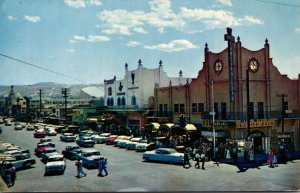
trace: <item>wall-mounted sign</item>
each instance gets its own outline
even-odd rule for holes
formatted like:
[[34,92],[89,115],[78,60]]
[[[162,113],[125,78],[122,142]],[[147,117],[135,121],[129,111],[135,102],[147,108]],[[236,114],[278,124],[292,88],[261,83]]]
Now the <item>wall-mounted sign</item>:
[[[203,127],[212,127],[213,125],[213,121],[210,119],[203,119],[203,124],[202,122]],[[214,125],[215,126],[219,127],[226,126],[228,125],[227,121],[225,121],[215,120]]]
[[118,95],[116,96],[121,96],[125,95],[125,92],[121,92],[116,94]]
[[[274,120],[268,120],[261,119],[257,120],[250,120],[250,128],[265,127],[269,127],[274,126]],[[236,127],[239,128],[247,128],[247,121],[245,120],[239,120],[237,121],[236,122]]]
[[[205,137],[213,137],[213,131],[201,131],[201,135]],[[215,137],[227,137],[228,135],[228,133],[226,132],[215,132]]]
[[128,88],[128,90],[134,89],[138,89],[140,87],[132,87]]

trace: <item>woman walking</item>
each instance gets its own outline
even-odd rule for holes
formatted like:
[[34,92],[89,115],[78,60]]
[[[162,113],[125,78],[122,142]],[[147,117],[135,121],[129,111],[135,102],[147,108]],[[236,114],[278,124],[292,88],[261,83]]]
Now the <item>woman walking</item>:
[[271,148],[269,151],[269,153],[267,159],[267,161],[269,165],[269,167],[273,168],[274,167],[273,164],[273,160],[274,156]]

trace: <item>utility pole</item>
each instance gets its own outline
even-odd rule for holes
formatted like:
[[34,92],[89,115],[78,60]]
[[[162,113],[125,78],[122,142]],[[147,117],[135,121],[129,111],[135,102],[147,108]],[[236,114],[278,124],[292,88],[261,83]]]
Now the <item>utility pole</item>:
[[214,91],[213,85],[213,81],[212,79],[211,86],[212,102],[212,110],[210,114],[212,115],[212,120],[213,136],[213,145],[214,159],[215,157],[215,152],[216,154],[215,149],[215,144],[216,146],[215,139],[216,135],[215,134],[215,117],[214,102],[214,95],[213,91]]
[[246,72],[246,79],[247,95],[247,137],[250,137],[250,108],[249,110],[250,105],[250,101],[249,86],[249,69],[247,69]]
[[62,88],[62,92],[63,96],[65,99],[65,121],[67,124],[67,99],[70,89],[66,88]]
[[281,97],[282,108],[281,111],[282,111],[281,114],[282,130],[282,134],[284,134],[284,126],[285,128],[284,121],[285,114],[284,101],[284,97],[288,97],[288,95],[283,93],[284,94],[278,95],[277,96],[277,97]]
[[42,108],[42,96],[43,92],[42,94],[42,89],[39,89],[39,99],[40,97],[39,104],[40,102],[39,109],[40,109],[39,112],[39,118],[41,118]]

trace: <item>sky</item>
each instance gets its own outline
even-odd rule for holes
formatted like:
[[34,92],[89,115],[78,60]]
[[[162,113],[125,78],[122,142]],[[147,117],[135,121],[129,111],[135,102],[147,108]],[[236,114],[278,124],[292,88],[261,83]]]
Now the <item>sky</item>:
[[264,47],[265,40],[268,39],[270,46],[270,54],[274,64],[282,74],[287,74],[290,79],[298,78],[300,71],[300,0],[153,0],[0,0],[0,85],[28,85],[43,82],[52,82],[68,84],[99,84],[116,76],[118,80],[124,79],[126,62],[129,70],[135,70],[138,66],[138,60],[141,59],[143,66],[150,69],[157,68],[161,59],[164,71],[171,77],[177,77],[181,69],[184,77],[196,78],[204,60],[204,50],[206,42],[210,51],[216,53],[226,49],[228,43],[224,41],[224,35],[227,27],[232,28],[234,37],[239,36],[243,47],[252,50],[259,50]]

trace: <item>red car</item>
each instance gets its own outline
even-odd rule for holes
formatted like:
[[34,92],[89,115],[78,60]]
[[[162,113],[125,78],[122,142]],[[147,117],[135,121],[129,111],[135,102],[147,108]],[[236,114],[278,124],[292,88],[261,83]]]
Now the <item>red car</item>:
[[42,138],[46,137],[47,134],[43,131],[37,131],[34,133],[34,137],[37,138]]
[[106,144],[109,145],[113,145],[114,144],[114,140],[119,136],[117,135],[110,135],[106,140]]
[[45,143],[46,144],[41,143],[37,145],[37,148],[35,148],[35,153],[38,157],[39,156],[42,154],[40,153],[44,153],[46,148],[51,148],[53,147],[49,145],[51,144]]

